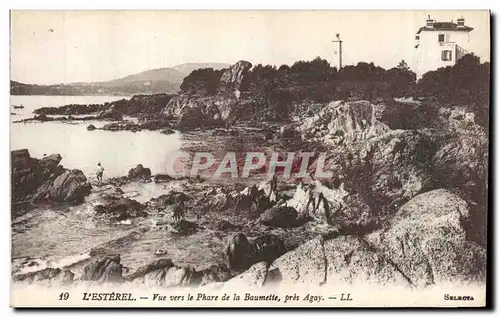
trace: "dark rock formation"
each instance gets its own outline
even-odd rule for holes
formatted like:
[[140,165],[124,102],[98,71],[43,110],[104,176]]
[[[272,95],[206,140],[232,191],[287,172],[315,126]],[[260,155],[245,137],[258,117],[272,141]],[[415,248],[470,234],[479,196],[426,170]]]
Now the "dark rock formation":
[[59,107],[44,107],[36,109],[33,113],[41,115],[83,115],[95,113],[103,109],[104,105],[98,104],[72,104]]
[[164,129],[160,131],[160,133],[168,135],[170,134],[174,134],[175,132],[174,130],[170,129]]
[[12,194],[13,202],[24,200],[47,200],[51,201],[79,203],[90,193],[92,187],[80,170],[68,170],[59,165],[62,158],[59,154],[55,154],[39,159],[31,158],[27,149],[11,151],[12,167]]
[[162,183],[171,181],[174,179],[171,176],[163,174],[158,174],[154,176],[154,182],[157,183]]
[[225,251],[229,266],[232,270],[239,271],[247,269],[251,265],[250,263],[249,256],[251,249],[249,242],[245,235],[242,233],[237,233],[229,238],[227,247]]
[[275,235],[271,234],[265,234],[255,238],[250,242],[245,235],[241,233],[236,233],[229,238],[226,249],[226,255],[230,268],[235,271],[242,271],[247,269],[254,264],[260,262],[264,261],[269,264],[282,255],[287,251],[283,241]]
[[182,192],[173,191],[169,193],[161,195],[159,197],[151,199],[151,203],[156,206],[165,207],[171,205],[176,204],[182,201],[184,201],[184,202],[189,200],[189,196]]
[[260,222],[265,225],[276,227],[288,228],[300,225],[303,221],[299,221],[298,214],[295,208],[287,206],[276,206],[269,209],[260,215]]
[[91,125],[87,126],[87,130],[90,131],[96,130],[96,127],[94,125],[90,124]]
[[467,233],[463,225],[471,215],[466,202],[458,196],[445,189],[438,189],[418,195],[401,207],[385,227],[386,228],[371,234],[368,240],[378,249],[389,258],[410,281],[414,285],[420,288],[434,284],[460,282],[484,282],[486,278],[486,250],[467,238]]
[[172,232],[176,233],[177,234],[185,236],[188,235],[195,233],[198,227],[196,223],[182,219],[181,220],[173,223],[171,227],[172,227]]
[[99,260],[97,260],[85,266],[84,271],[80,280],[87,281],[112,282],[123,282],[123,278],[122,276],[123,270],[123,266],[120,262],[120,255],[116,255],[114,256],[109,256]]
[[101,215],[115,221],[121,221],[141,217],[147,217],[149,212],[145,211],[146,206],[132,199],[128,198],[109,196],[106,202],[102,205],[96,205],[94,209],[97,215]]
[[135,168],[130,169],[128,173],[128,178],[132,180],[139,180],[150,179],[151,177],[151,170],[148,168],[144,168],[142,164],[138,164]]
[[79,170],[74,169],[72,170],[67,170],[62,174],[58,176],[50,183],[44,183],[35,191],[34,198],[37,201],[47,201],[66,202],[81,203],[86,196],[90,194],[92,187],[83,173]]

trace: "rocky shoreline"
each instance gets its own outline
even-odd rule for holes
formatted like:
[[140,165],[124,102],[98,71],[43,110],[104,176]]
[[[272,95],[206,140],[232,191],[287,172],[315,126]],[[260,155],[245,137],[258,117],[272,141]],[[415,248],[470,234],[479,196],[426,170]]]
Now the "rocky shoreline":
[[[146,284],[161,287],[206,286],[221,288],[234,284],[263,287],[269,284],[304,283],[315,285],[368,282],[384,285],[401,285],[418,289],[448,283],[484,283],[486,279],[486,238],[488,159],[488,139],[484,129],[475,122],[474,115],[461,106],[445,107],[428,103],[380,102],[340,100],[321,104],[296,105],[295,115],[285,123],[260,122],[239,89],[251,64],[239,61],[223,74],[217,93],[211,97],[190,94],[142,96],[98,106],[69,106],[62,109],[44,109],[37,112],[39,116],[58,115],[88,115],[90,111],[98,118],[126,115],[141,117],[138,123],[118,121],[104,126],[102,130],[157,130],[167,134],[177,130],[189,135],[184,149],[190,151],[237,151],[328,152],[324,167],[334,172],[329,178],[280,180],[275,193],[269,180],[259,180],[252,184],[218,183],[199,178],[153,175],[147,167],[139,165],[126,176],[107,180],[93,205],[95,219],[116,222],[125,222],[164,214],[163,219],[152,226],[136,228],[133,235],[138,237],[150,230],[167,230],[178,235],[179,240],[204,234],[220,237],[222,242],[211,247],[225,257],[217,262],[194,266],[184,259],[173,259],[167,246],[157,252],[158,259],[133,270],[123,266],[120,251],[111,245],[93,248],[77,273],[70,267],[47,268],[13,275],[15,282],[55,285],[86,282]],[[93,191],[82,171],[65,169],[58,165],[62,157],[54,155],[39,160],[31,158],[26,150],[12,151],[14,202],[36,201],[80,203]],[[131,182],[155,182],[176,188],[145,203],[123,195],[121,187]],[[185,203],[186,219],[175,221],[173,211],[181,201]],[[417,112],[429,115],[424,120],[404,126]],[[307,169],[313,172],[320,162],[314,156]],[[300,109],[306,105],[309,112]]]

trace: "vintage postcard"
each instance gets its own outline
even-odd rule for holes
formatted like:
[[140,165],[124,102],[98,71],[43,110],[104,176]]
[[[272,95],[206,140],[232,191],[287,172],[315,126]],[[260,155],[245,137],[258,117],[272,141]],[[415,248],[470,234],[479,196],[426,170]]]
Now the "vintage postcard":
[[10,11],[11,307],[485,307],[487,303],[489,131],[490,88],[490,11],[150,11]]

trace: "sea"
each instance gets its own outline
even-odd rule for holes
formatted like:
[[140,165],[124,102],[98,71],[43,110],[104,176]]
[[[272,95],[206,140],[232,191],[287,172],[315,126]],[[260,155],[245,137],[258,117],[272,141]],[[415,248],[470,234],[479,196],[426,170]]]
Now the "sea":
[[[77,274],[82,268],[77,265],[90,259],[90,249],[98,247],[112,247],[114,251],[121,254],[121,260],[126,269],[135,269],[156,259],[155,252],[159,250],[166,250],[168,256],[180,265],[191,265],[200,269],[199,265],[214,263],[220,260],[221,255],[218,251],[221,244],[220,238],[208,231],[193,236],[180,239],[166,231],[148,230],[155,225],[155,219],[145,219],[114,223],[96,220],[93,216],[93,207],[101,194],[100,189],[94,186],[93,192],[83,204],[77,206],[59,205],[54,204],[32,208],[11,220],[11,253],[13,274],[40,270],[47,267],[71,268]],[[61,163],[65,168],[82,170],[92,184],[96,183],[95,174],[97,163],[101,163],[104,168],[104,178],[124,176],[132,168],[140,164],[151,169],[152,174],[166,173],[165,161],[169,154],[180,149],[182,144],[182,138],[178,133],[167,135],[154,131],[118,131],[86,130],[89,123],[99,127],[108,122],[73,121],[69,122],[34,122],[22,123],[17,121],[32,117],[35,109],[42,107],[53,107],[71,104],[95,104],[130,98],[123,96],[11,96],[10,150],[27,149],[32,157],[41,158],[45,155],[59,154],[63,157]],[[152,183],[122,186],[123,194],[140,202],[145,202],[170,190],[167,185]],[[13,108],[22,104],[23,108]]]

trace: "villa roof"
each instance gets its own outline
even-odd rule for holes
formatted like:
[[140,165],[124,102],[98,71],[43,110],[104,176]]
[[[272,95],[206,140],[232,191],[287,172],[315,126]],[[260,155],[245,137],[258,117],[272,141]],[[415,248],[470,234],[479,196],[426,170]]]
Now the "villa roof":
[[468,26],[458,27],[457,23],[449,22],[434,22],[432,27],[422,27],[418,30],[417,34],[419,34],[423,31],[464,31],[469,32],[473,30],[473,28]]

